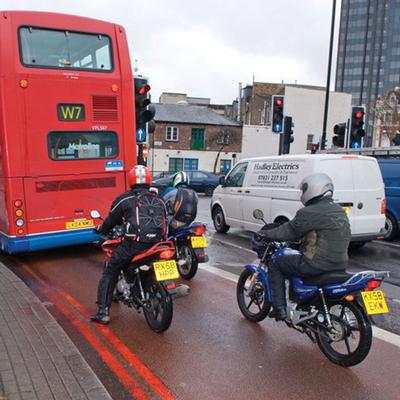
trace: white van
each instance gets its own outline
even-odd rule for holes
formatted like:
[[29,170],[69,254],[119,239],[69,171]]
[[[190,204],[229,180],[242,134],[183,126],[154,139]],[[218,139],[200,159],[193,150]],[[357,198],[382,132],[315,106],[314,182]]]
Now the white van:
[[292,155],[252,158],[240,160],[233,168],[214,191],[211,203],[211,209],[214,226],[218,232],[227,232],[230,227],[253,231],[260,229],[260,221],[253,218],[253,210],[262,209],[266,222],[275,222],[282,223],[292,219],[299,208],[303,207],[300,198],[299,185],[303,178],[314,173],[323,172],[330,176],[334,184],[334,201],[344,208],[349,218],[352,232],[352,241],[360,245],[383,235],[385,223],[385,202],[384,185],[379,166],[375,158],[355,155],[318,154],[314,155]]

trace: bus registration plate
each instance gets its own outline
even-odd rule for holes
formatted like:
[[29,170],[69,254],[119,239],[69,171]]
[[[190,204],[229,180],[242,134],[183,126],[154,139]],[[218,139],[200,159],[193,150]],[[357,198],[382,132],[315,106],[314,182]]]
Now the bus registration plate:
[[83,228],[89,227],[93,227],[94,225],[94,220],[79,220],[77,221],[70,221],[66,222],[66,230]]
[[380,290],[375,290],[373,291],[365,291],[361,292],[361,293],[366,310],[368,315],[375,314],[379,314],[388,313],[389,311],[384,295],[384,293]]
[[174,260],[169,260],[165,261],[162,261],[156,262],[153,264],[156,277],[157,281],[161,281],[166,280],[175,279],[179,278],[179,273],[177,267],[176,261]]

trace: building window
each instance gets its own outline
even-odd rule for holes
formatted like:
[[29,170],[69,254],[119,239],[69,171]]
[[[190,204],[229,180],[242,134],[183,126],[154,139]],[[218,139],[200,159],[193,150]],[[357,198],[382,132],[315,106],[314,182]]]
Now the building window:
[[198,170],[198,159],[186,158],[184,160],[184,169],[185,171],[189,171]]
[[228,173],[231,168],[232,162],[232,160],[227,160],[221,159],[220,162],[220,172],[225,175]]
[[183,158],[169,158],[169,172],[177,172],[183,170]]
[[307,139],[306,150],[312,151],[311,150],[313,142],[314,135],[310,134],[307,135]]
[[166,130],[166,141],[175,141],[177,142],[179,140],[178,129],[177,127],[167,127]]
[[195,150],[204,149],[205,145],[205,129],[196,128],[192,128],[192,136],[191,149]]

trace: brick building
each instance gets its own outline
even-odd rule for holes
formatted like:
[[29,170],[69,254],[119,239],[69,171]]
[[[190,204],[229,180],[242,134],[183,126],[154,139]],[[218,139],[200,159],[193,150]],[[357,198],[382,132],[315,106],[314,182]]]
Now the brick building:
[[172,172],[180,170],[200,170],[226,172],[232,165],[241,152],[242,140],[242,125],[227,118],[205,106],[192,105],[182,101],[181,104],[155,104],[156,112],[155,118],[156,124],[155,133],[150,135],[149,142],[150,150],[148,164],[154,173],[161,171],[167,171]]

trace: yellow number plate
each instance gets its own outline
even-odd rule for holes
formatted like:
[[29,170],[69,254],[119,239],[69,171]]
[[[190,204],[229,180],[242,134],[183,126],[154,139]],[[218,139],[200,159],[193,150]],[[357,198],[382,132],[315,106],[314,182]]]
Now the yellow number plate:
[[74,229],[90,227],[93,227],[94,225],[94,220],[81,220],[77,221],[72,221],[66,222],[66,228],[67,230]]
[[168,260],[166,261],[162,261],[156,262],[153,264],[156,277],[157,281],[159,281],[175,279],[179,278],[179,274],[175,260]]
[[369,315],[373,314],[377,314],[388,313],[389,311],[384,295],[384,293],[380,290],[375,290],[373,291],[365,291],[361,292],[361,293],[366,310]]
[[191,243],[193,248],[206,248],[207,246],[206,238],[203,236],[192,236],[191,239]]

